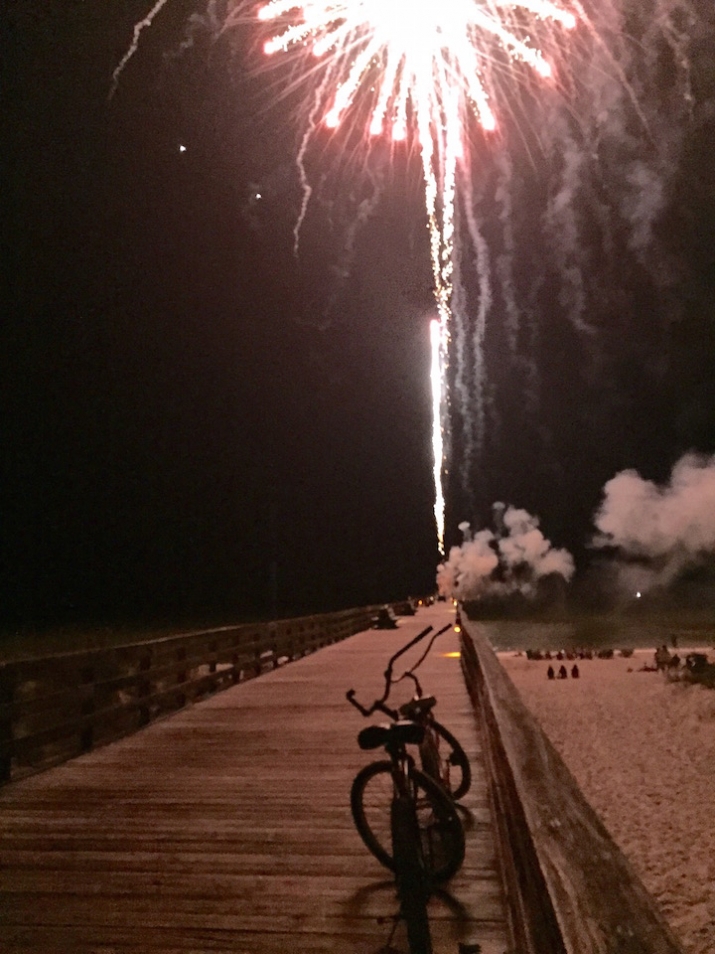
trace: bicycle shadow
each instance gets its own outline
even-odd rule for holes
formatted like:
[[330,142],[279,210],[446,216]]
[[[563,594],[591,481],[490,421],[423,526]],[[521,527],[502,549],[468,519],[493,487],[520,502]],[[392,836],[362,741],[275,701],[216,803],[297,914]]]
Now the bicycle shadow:
[[[402,938],[400,929],[404,930],[404,925],[399,922],[399,904],[394,879],[386,878],[361,886],[344,900],[343,914],[346,918],[371,920],[379,927],[385,927],[386,940],[375,939],[375,948],[370,944],[360,950],[367,954],[403,954],[407,951],[406,940]],[[466,927],[471,923],[469,913],[464,904],[445,887],[436,887],[429,906],[433,907],[435,902],[447,909],[451,920],[458,933],[460,925]],[[443,920],[444,914],[438,919]]]
[[399,916],[399,901],[397,896],[394,878],[385,878],[360,887],[345,899],[343,909],[344,917],[352,919],[357,918],[371,920],[379,927],[385,927],[385,938],[374,942],[377,946],[373,947],[371,943],[363,949],[366,954],[404,954],[404,949],[394,946],[393,941]]

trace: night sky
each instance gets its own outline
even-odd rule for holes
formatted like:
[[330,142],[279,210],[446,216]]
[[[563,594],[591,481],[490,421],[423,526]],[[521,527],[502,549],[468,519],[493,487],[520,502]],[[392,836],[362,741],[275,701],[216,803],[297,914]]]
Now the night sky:
[[[307,162],[315,189],[296,259],[292,239],[301,197],[295,163],[299,91],[280,100],[287,73],[259,71],[246,30],[217,39],[205,27],[186,34],[196,3],[174,0],[145,36],[110,102],[111,77],[149,4],[135,0],[109,6],[90,0],[18,0],[2,16],[5,273],[10,295],[3,322],[2,626],[9,629],[66,622],[168,622],[179,625],[328,610],[431,591],[438,559],[432,504],[428,323],[434,312],[419,162],[377,146],[367,159],[354,137],[324,141]],[[701,2],[689,31],[687,78],[671,44],[651,42],[647,62],[628,78],[650,124],[647,134],[622,99],[604,127],[562,119],[586,104],[583,90],[572,89],[571,108],[549,106],[545,134],[530,112],[529,92],[497,148],[477,140],[472,159],[473,200],[491,256],[493,299],[484,340],[485,377],[477,380],[469,347],[459,397],[453,375],[447,541],[457,542],[459,520],[486,521],[495,499],[538,513],[546,535],[585,562],[592,519],[604,482],[626,466],[661,481],[685,450],[715,453],[715,31],[712,3]],[[559,196],[565,195],[569,151],[586,158],[570,206],[576,234],[568,254]],[[478,297],[472,252],[460,259],[466,328],[472,341]],[[645,239],[636,241],[638,195],[662,195]],[[484,410],[485,434],[476,450],[469,437],[476,405]],[[508,233],[499,184],[507,180],[514,207]],[[505,331],[511,301],[519,304],[519,325]],[[650,30],[645,11],[633,34]],[[503,278],[507,258],[512,270],[508,295]],[[192,46],[173,56],[189,34]]]

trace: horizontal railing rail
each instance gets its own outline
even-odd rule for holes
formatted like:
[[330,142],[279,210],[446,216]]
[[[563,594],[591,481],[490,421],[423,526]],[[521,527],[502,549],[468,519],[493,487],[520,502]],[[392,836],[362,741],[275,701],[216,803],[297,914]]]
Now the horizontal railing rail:
[[58,654],[46,657],[0,663],[0,785],[59,763],[138,730],[159,717],[370,627],[378,607],[373,606],[319,615],[204,630],[108,648]]
[[683,950],[643,884],[581,792],[565,764],[523,702],[476,623],[466,623],[461,636],[461,660],[468,688],[483,727],[491,796],[497,823],[505,884],[517,949],[524,954],[683,954]]

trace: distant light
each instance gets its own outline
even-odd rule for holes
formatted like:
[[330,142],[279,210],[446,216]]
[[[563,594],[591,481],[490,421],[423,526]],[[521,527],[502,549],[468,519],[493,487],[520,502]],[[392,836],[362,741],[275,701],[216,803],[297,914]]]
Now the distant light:
[[637,591],[635,595],[637,599],[641,597],[641,592],[639,591]]
[[179,146],[179,152],[183,153],[187,151],[187,147],[185,145],[181,144]]
[[262,198],[262,194],[258,192],[254,196],[256,200],[261,200]]

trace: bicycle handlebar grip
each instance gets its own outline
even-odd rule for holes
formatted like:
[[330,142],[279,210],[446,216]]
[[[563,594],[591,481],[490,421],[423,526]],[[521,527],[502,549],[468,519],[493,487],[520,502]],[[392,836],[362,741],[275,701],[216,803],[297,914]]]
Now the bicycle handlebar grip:
[[355,690],[351,689],[346,692],[346,699],[360,711],[366,717],[370,715],[374,709],[368,709],[362,706],[355,698]]

